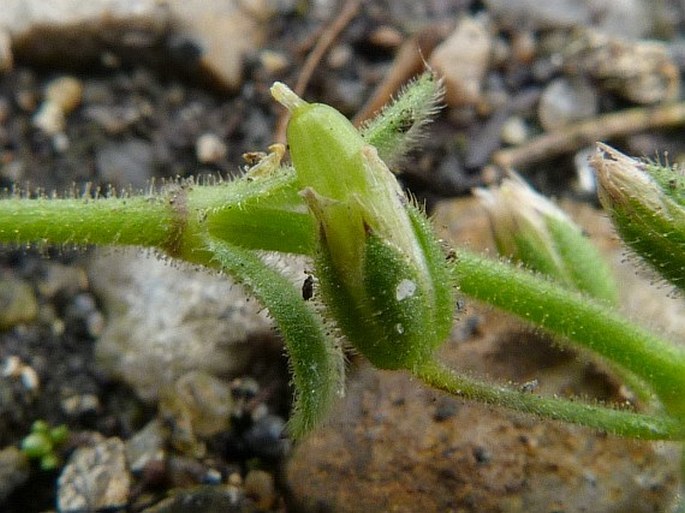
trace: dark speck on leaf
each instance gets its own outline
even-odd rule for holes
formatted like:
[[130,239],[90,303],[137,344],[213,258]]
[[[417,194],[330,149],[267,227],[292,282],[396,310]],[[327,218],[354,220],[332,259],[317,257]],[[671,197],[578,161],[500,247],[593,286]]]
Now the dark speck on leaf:
[[304,300],[310,300],[313,296],[313,288],[314,280],[312,275],[308,275],[305,279],[302,286],[302,296]]

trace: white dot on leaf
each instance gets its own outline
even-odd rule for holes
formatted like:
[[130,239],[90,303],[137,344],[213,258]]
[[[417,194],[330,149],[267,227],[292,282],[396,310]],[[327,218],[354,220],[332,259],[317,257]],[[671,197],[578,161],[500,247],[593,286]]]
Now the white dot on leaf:
[[416,283],[411,280],[404,279],[399,282],[396,288],[395,292],[396,300],[401,301],[414,295],[417,288]]

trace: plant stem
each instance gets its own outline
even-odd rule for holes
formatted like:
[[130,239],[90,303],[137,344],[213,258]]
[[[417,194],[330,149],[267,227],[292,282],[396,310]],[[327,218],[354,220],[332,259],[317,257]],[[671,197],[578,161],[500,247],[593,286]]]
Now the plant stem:
[[23,199],[13,198],[0,201],[0,242],[13,243],[36,243],[85,245],[90,244],[120,244],[162,247],[170,246],[176,235],[178,218],[166,199],[160,196],[136,196],[128,198],[86,199]]
[[165,186],[160,191],[140,196],[54,199],[45,197],[33,199],[14,197],[0,200],[0,243],[20,244],[127,245],[157,248],[170,256],[201,264],[207,264],[208,258],[203,237],[209,235],[242,247],[304,254],[313,252],[315,231],[313,219],[305,210],[296,186],[294,173],[288,168],[280,168],[266,176],[245,178],[210,186],[181,182]]
[[460,375],[433,360],[429,360],[413,369],[413,374],[431,386],[457,396],[493,405],[501,406],[546,418],[574,423],[606,431],[619,436],[649,440],[684,440],[685,432],[680,422],[669,417],[648,415],[618,410],[555,398],[538,396],[497,386]]
[[583,295],[567,290],[541,277],[500,262],[459,250],[453,270],[461,291],[474,298],[498,307],[563,337],[602,356],[632,372],[650,384],[670,414],[685,421],[685,352],[623,318],[610,307]]
[[344,360],[341,348],[336,346],[328,336],[322,321],[311,304],[304,301],[299,290],[282,274],[267,265],[252,251],[232,246],[218,239],[208,239],[208,251],[215,256],[213,263],[229,274],[261,302],[275,320],[287,348],[296,396],[289,425],[290,435],[299,438],[321,423],[325,419],[336,393],[343,391]]
[[685,513],[685,443],[681,448],[681,453],[680,457],[681,459],[680,463],[681,467],[681,472],[680,493],[677,499],[678,503],[676,511],[679,513]]
[[[208,237],[215,241],[212,251],[221,251],[220,242],[236,248],[263,249],[312,254],[316,235],[314,220],[304,209],[291,170],[282,168],[271,175],[210,186],[174,184],[153,195],[95,199],[27,199],[11,198],[0,201],[0,242],[19,243],[136,245],[157,248],[175,257],[216,267],[215,255],[207,248]],[[595,352],[630,371],[652,386],[669,413],[681,421],[685,418],[685,357],[684,352],[626,320],[608,306],[582,295],[571,292],[543,278],[502,263],[459,250],[453,272],[462,292],[474,298],[504,309]],[[544,415],[602,427],[604,420],[592,424],[581,415],[579,420],[554,407],[535,408],[525,405],[521,408]],[[255,294],[265,299],[265,306],[281,308],[284,300],[269,299],[264,292],[252,285]],[[250,278],[250,267],[240,267],[236,263],[230,273],[244,281]],[[519,401],[518,396],[499,395],[488,400],[497,404]],[[307,361],[306,349],[293,347],[298,362]],[[302,301],[294,287],[287,297],[294,304]],[[609,424],[619,422],[611,420],[616,413],[611,411],[605,421]],[[227,256],[221,264],[230,268]],[[603,415],[591,409],[597,419]]]

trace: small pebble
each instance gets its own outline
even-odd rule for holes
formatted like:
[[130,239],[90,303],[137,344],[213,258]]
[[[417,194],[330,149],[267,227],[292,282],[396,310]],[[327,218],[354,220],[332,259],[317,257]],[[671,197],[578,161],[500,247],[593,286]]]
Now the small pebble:
[[445,99],[450,106],[455,107],[475,104],[479,100],[483,78],[484,78],[489,64],[492,45],[491,37],[483,23],[474,18],[464,17],[460,22],[452,34],[435,49],[430,59],[430,64],[444,80],[446,92]]
[[40,379],[36,371],[30,365],[26,365],[21,369],[20,378],[21,382],[25,389],[32,392],[38,390],[40,386]]
[[374,45],[379,47],[391,49],[396,48],[401,45],[404,39],[402,33],[392,26],[386,25],[382,25],[371,32],[369,36],[369,42]]
[[39,293],[49,299],[53,298],[60,293],[66,296],[74,296],[88,287],[88,279],[86,273],[81,267],[69,266],[55,262],[49,262],[46,272],[40,279],[37,286]]
[[75,395],[64,398],[61,402],[62,411],[69,416],[77,416],[86,413],[99,411],[101,407],[100,401],[97,395],[91,394],[83,394],[81,395]]
[[[68,76],[64,76],[55,79],[46,85],[44,101],[39,109],[35,114],[33,120],[33,124],[38,128],[47,134],[54,136],[63,132],[66,125],[66,116],[76,108],[81,102],[83,91],[83,85],[78,79]],[[55,144],[57,150],[66,151],[65,142],[57,140]]]
[[340,44],[333,47],[329,53],[327,58],[327,62],[330,67],[334,69],[340,69],[346,66],[350,62],[353,57],[354,53],[352,49],[349,45],[345,44]]
[[165,459],[165,447],[167,443],[169,435],[169,431],[157,417],[147,424],[126,441],[126,454],[128,463],[132,472],[142,472],[150,462],[163,462]]
[[198,137],[196,144],[196,154],[198,161],[204,164],[211,164],[216,163],[225,157],[227,153],[227,146],[218,136],[212,133],[205,133]]
[[265,49],[260,52],[259,56],[260,64],[267,74],[274,75],[282,72],[290,65],[287,55],[276,51]]
[[38,304],[33,290],[30,285],[18,279],[9,277],[0,277],[0,330],[4,330],[9,329],[19,324],[31,322],[35,319],[38,313]]
[[179,378],[172,387],[165,389],[159,404],[160,413],[169,419],[180,416],[187,416],[190,421],[192,430],[197,436],[208,437],[228,429],[229,416],[233,408],[230,385],[206,372],[200,371],[190,371]]
[[58,513],[78,513],[86,511],[117,510],[126,506],[128,502],[131,480],[127,467],[124,443],[118,438],[110,438],[97,443],[92,447],[82,447],[75,450],[58,479],[57,502]]
[[33,125],[44,132],[49,135],[55,135],[63,131],[66,125],[65,114],[58,104],[49,101],[45,101],[33,117]]
[[70,145],[70,141],[67,135],[63,132],[59,132],[54,134],[52,138],[52,143],[53,147],[57,153],[64,153],[68,150]]
[[222,476],[221,472],[216,469],[211,468],[206,471],[203,481],[203,483],[213,485],[219,485],[222,481]]
[[134,138],[123,141],[113,140],[107,142],[96,150],[96,167],[101,180],[117,188],[124,188],[130,186],[136,189],[142,189],[147,185],[153,176],[155,155],[153,145],[142,138]]
[[580,79],[569,79],[562,77],[551,82],[542,93],[538,107],[538,115],[540,123],[547,131],[555,130],[574,122],[595,116],[598,111],[598,96],[594,89],[587,81]]
[[288,439],[284,436],[286,430],[285,421],[280,417],[276,415],[267,413],[256,420],[254,424],[245,434],[245,441],[248,447],[256,456],[268,459],[278,459],[287,454],[290,449],[290,445]]
[[529,128],[524,120],[518,116],[510,116],[504,123],[501,128],[501,141],[510,145],[519,145],[527,140],[529,133]]
[[88,333],[91,337],[96,338],[101,334],[104,329],[106,321],[104,315],[99,311],[93,311],[87,316],[86,321],[86,328]]
[[530,30],[520,31],[515,32],[512,38],[512,55],[515,60],[519,62],[529,64],[535,59],[537,47],[537,42],[534,34]]
[[83,91],[83,83],[78,79],[71,76],[63,76],[53,80],[46,85],[45,92],[45,100],[55,104],[61,109],[64,114],[70,114],[81,102]]
[[262,511],[268,511],[272,509],[275,504],[277,498],[274,479],[272,474],[261,470],[250,470],[247,475],[244,482],[244,489],[246,496],[254,500],[258,509]]
[[597,150],[593,147],[589,148],[585,148],[578,152],[574,156],[574,163],[576,174],[576,179],[574,183],[574,189],[577,194],[585,197],[596,196],[596,179],[595,172],[590,164],[589,159]]

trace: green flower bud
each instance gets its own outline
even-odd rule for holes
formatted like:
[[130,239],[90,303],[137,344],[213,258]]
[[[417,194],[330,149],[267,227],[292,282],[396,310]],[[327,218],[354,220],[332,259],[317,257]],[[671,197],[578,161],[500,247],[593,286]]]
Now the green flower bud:
[[681,289],[685,290],[685,180],[680,172],[670,168],[644,162],[631,158],[604,144],[598,144],[598,151],[590,160],[597,173],[599,200],[610,215],[618,232],[627,244],[665,278]]
[[292,160],[305,201],[318,223],[319,238],[316,262],[321,292],[337,324],[348,340],[376,366],[382,368],[410,368],[427,358],[447,336],[451,327],[454,304],[450,274],[440,247],[423,215],[408,202],[396,179],[378,155],[344,116],[329,106],[304,102],[282,84],[276,83],[272,89],[273,96],[292,111],[287,133]]
[[529,268],[551,277],[566,286],[586,293],[596,298],[615,303],[617,299],[617,288],[608,266],[595,247],[584,235],[582,231],[564,212],[548,199],[534,191],[517,175],[512,173],[510,178],[504,180],[498,189],[478,189],[474,192],[488,212],[494,237],[499,253],[522,263]]

